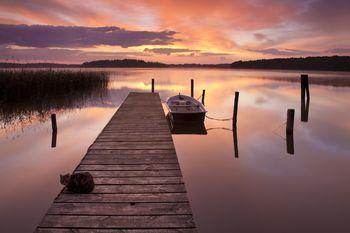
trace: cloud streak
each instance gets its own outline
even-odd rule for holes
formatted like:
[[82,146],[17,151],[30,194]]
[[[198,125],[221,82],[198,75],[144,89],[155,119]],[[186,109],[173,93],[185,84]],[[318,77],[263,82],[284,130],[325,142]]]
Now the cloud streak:
[[144,52],[160,54],[164,54],[169,55],[177,53],[186,53],[199,52],[200,50],[189,49],[183,48],[146,48],[145,47]]
[[26,47],[34,47],[38,48],[57,47],[67,48],[76,47],[91,47],[101,45],[120,46],[124,48],[135,46],[148,45],[167,45],[172,44],[178,40],[174,38],[176,31],[161,31],[157,32],[149,31],[134,31],[112,26],[113,27],[92,27],[70,26],[30,25],[16,25],[0,24],[0,45],[8,44],[9,45],[16,45]]

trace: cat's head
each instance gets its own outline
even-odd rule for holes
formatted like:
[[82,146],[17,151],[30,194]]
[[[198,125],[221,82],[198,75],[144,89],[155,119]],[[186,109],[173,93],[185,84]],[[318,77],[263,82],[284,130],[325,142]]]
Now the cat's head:
[[61,175],[60,176],[60,183],[63,185],[67,185],[69,182],[70,178],[70,174],[68,173],[69,174]]

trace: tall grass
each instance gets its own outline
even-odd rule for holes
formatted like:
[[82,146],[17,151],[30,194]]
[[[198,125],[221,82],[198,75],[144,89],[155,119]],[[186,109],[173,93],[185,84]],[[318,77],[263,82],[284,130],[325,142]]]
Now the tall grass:
[[22,70],[18,71],[14,70],[2,70],[0,73],[0,101],[8,103],[22,101],[35,100],[43,98],[54,97],[67,94],[74,92],[88,92],[98,88],[108,87],[108,74],[104,72],[65,71],[45,70]]
[[34,116],[39,118],[39,120],[45,120],[53,111],[57,112],[63,109],[71,109],[82,106],[88,101],[93,101],[99,98],[107,96],[108,80],[109,82],[108,74],[104,72],[76,71],[34,70],[0,70],[0,120],[3,127],[9,124],[14,120],[21,121],[27,120]]

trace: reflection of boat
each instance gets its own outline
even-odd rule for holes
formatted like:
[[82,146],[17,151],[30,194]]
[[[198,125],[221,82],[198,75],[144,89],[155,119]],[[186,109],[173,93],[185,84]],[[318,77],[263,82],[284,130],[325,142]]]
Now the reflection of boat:
[[191,134],[206,135],[207,133],[204,123],[204,121],[193,121],[189,122],[183,121],[173,121],[169,112],[167,115],[167,119],[169,124],[170,130],[172,133],[173,134]]
[[173,96],[169,98],[168,99],[166,103],[168,109],[170,114],[171,120],[175,122],[184,121],[188,121],[192,122],[195,121],[199,121],[203,122],[205,117],[206,112],[205,108],[202,103],[201,103],[197,100],[189,96],[178,94],[180,95]]

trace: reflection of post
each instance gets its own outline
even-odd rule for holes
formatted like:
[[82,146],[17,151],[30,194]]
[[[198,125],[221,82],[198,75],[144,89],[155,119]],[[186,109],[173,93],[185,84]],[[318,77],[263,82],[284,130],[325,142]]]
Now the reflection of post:
[[56,147],[57,135],[57,131],[53,131],[52,134],[52,138],[51,147],[54,148]]
[[152,77],[152,90],[151,88],[152,93],[154,93],[154,89],[155,91],[154,86],[154,79]]
[[286,133],[287,151],[287,153],[292,154],[294,154],[294,141],[293,137],[294,127],[294,118],[295,110],[293,109],[288,109],[287,112],[287,116]]
[[240,157],[239,156],[238,149],[238,141],[237,132],[237,128],[235,125],[232,129],[233,135],[233,139],[234,153],[236,158]]
[[233,117],[233,122],[232,120],[233,127],[231,128],[235,128],[237,124],[237,120],[238,104],[239,96],[239,92],[236,91],[235,93],[234,106]]
[[304,122],[308,122],[309,108],[310,100],[308,97],[306,100],[306,104],[305,101],[305,91],[303,96],[303,92],[302,94],[301,103],[301,121]]
[[195,80],[191,79],[191,97],[194,97],[194,81]]
[[288,134],[286,135],[287,149],[287,153],[292,154],[294,154],[294,139],[293,132],[292,134]]
[[288,109],[287,112],[287,119],[286,130],[286,134],[293,134],[294,126],[294,118],[295,110],[293,109]]
[[56,114],[51,114],[52,131],[52,139],[51,146],[52,148],[56,147],[57,133],[57,127]]
[[51,114],[52,129],[53,132],[57,132],[57,125],[56,118],[56,114]]
[[[301,75],[301,121],[306,122],[308,122],[309,106],[310,102],[309,83],[308,79],[308,75]],[[305,100],[306,94],[307,96],[306,102]],[[306,103],[306,107],[305,105]]]
[[202,100],[201,101],[204,106],[205,104],[204,102],[205,98],[205,90],[203,90],[202,93]]
[[301,88],[306,90],[307,98],[310,98],[309,88],[309,84],[308,75],[306,74],[302,74],[301,77]]

